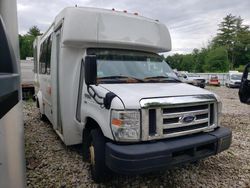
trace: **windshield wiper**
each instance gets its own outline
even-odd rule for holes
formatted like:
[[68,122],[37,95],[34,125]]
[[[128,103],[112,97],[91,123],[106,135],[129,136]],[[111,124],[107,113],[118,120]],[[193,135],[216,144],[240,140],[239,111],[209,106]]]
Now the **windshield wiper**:
[[167,77],[173,80],[179,82],[183,82],[177,78],[171,77]]
[[138,78],[127,76],[120,76],[116,75],[118,76],[111,76],[99,77],[98,79],[102,80],[102,79],[106,80],[104,79],[119,79],[117,80],[122,79],[128,79],[135,80],[139,82],[144,82],[144,80]]
[[165,79],[166,77],[166,79],[170,77],[166,76],[153,76],[151,77],[145,77],[144,80],[151,79]]
[[153,80],[158,79],[162,80],[160,79],[169,80],[167,81],[172,80],[179,82],[182,82],[178,79],[173,77],[165,76],[153,76],[151,77],[147,77],[143,79],[146,80]]

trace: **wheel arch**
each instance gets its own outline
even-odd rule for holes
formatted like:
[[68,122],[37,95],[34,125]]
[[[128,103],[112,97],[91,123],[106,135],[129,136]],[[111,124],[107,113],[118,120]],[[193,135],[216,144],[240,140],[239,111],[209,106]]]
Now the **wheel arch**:
[[91,117],[86,117],[85,123],[86,122],[82,132],[82,142],[85,138],[84,139],[84,135],[89,135],[91,131],[91,130],[96,129],[100,129],[102,132],[103,134],[103,132],[100,125],[99,124],[96,120]]

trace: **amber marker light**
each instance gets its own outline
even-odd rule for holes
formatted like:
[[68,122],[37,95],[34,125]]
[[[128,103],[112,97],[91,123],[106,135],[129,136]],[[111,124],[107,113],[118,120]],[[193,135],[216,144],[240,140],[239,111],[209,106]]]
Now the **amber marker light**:
[[122,125],[123,121],[119,119],[114,119],[116,118],[112,119],[112,125],[114,125],[120,127]]

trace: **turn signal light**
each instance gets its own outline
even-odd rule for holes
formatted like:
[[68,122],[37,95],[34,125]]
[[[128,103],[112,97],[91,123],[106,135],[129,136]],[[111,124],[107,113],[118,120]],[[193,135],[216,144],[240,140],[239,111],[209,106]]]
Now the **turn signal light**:
[[120,127],[122,125],[123,121],[119,119],[114,119],[116,118],[112,119],[112,124]]

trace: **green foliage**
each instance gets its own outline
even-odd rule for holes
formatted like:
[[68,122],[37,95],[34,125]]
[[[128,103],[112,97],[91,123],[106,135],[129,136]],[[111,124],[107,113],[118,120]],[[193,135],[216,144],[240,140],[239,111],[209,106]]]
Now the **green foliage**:
[[24,36],[19,35],[19,39],[20,53],[20,57],[21,59],[25,59],[27,57],[32,57],[33,55],[33,42],[35,38],[34,36],[28,35],[22,35]]
[[243,19],[240,17],[233,16],[230,14],[225,17],[219,26],[217,36],[213,39],[212,43],[213,47],[224,46],[226,49],[228,54],[228,58],[231,64],[231,69],[235,68],[244,63],[250,60],[248,57],[249,52],[245,49],[250,43],[250,35],[249,26],[245,25],[243,25]]
[[223,47],[219,47],[212,49],[208,52],[206,57],[205,58],[204,70],[206,70],[208,72],[227,72],[229,71],[229,67],[228,56],[226,49]]
[[245,65],[241,65],[237,68],[236,69],[237,71],[242,72],[245,70]]
[[183,55],[182,62],[181,61],[182,69],[190,72],[194,72],[195,66],[194,62],[194,58],[192,54],[186,54],[188,55]]
[[28,34],[23,35],[19,35],[19,39],[20,53],[20,58],[22,59],[26,59],[26,57],[32,57],[33,55],[33,42],[36,37],[40,35],[41,35],[40,31],[37,26],[32,26],[34,27],[31,27],[27,33]]
[[228,48],[232,47],[233,44],[235,40],[236,26],[236,17],[230,14],[228,15],[227,15],[219,25],[219,30],[218,28],[219,33],[217,33],[217,36],[213,39],[214,46],[227,46]]
[[243,24],[243,19],[229,14],[222,21],[218,26],[218,32],[216,36],[211,41],[207,48],[198,49],[194,49],[192,53],[185,55],[179,54],[175,54],[166,58],[166,60],[170,65],[170,66],[179,70],[197,72],[223,72],[235,69],[239,67],[240,70],[243,64],[243,66],[250,62],[250,33],[249,26]]
[[27,33],[29,35],[36,37],[40,35],[41,35],[40,30],[37,26],[32,26]]
[[182,66],[181,64],[182,60],[182,56],[184,55],[181,54],[175,54],[172,56],[168,56],[166,59],[166,60],[173,69],[182,70]]

